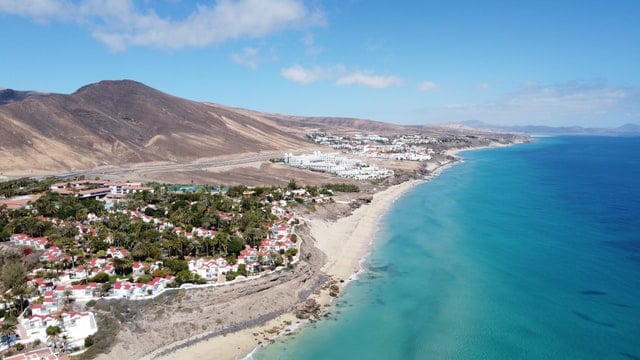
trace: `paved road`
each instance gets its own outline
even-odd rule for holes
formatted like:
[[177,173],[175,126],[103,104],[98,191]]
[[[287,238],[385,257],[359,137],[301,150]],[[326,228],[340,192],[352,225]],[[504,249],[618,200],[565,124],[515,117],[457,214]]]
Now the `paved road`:
[[[102,169],[95,169],[84,171],[68,173],[71,176],[85,174],[89,173],[94,174],[103,174],[107,175],[112,174],[120,174],[129,172],[148,173],[152,173],[174,171],[178,170],[182,171],[195,170],[216,167],[233,166],[251,163],[268,161],[278,155],[271,153],[273,154],[263,154],[247,156],[237,158],[228,160],[213,160],[188,163],[178,163],[154,165],[135,165],[127,167],[110,168]],[[65,176],[65,174],[61,174],[61,176]]]
[[[187,163],[153,164],[150,165],[140,164],[122,167],[115,167],[101,168],[73,171],[49,175],[64,178],[71,178],[85,175],[85,176],[122,175],[129,173],[152,173],[176,171],[189,171],[210,168],[229,166],[234,166],[256,162],[264,162],[282,155],[280,152],[265,153],[246,155],[241,155],[236,158],[224,160],[217,160],[199,161]],[[22,177],[7,177],[1,180],[7,180],[16,179]],[[43,178],[47,176],[33,176],[33,178]]]

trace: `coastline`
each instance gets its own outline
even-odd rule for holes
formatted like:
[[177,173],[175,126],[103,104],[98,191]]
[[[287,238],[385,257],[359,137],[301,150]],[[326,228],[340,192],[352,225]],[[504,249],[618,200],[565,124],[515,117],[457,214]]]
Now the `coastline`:
[[[361,263],[370,251],[371,245],[378,228],[378,220],[388,211],[394,201],[416,185],[426,181],[421,179],[414,179],[390,187],[374,194],[370,204],[355,209],[353,213],[334,222],[320,219],[310,219],[308,223],[311,229],[311,235],[315,240],[314,245],[326,255],[327,261],[320,270],[329,276],[328,282],[339,286],[340,292],[361,270]],[[310,321],[297,319],[293,312],[287,312],[263,324],[228,334],[211,338],[157,357],[146,356],[141,359],[155,359],[174,360],[188,358],[242,359],[264,344],[274,341],[278,337],[290,334],[310,323]],[[335,297],[331,296],[327,286],[323,290],[313,293],[309,298],[314,300],[321,309],[326,309]]]
[[[429,175],[423,178],[408,180],[375,193],[370,203],[356,209],[349,215],[333,221],[317,218],[305,219],[310,228],[310,233],[315,246],[326,255],[326,261],[320,270],[330,278],[324,287],[310,296],[322,313],[326,311],[337,294],[331,295],[330,287],[338,286],[339,294],[362,270],[362,264],[370,252],[372,243],[378,230],[379,221],[389,210],[395,201],[417,185],[435,178],[448,168],[462,160],[458,154],[463,151],[469,151],[501,146],[496,144],[487,146],[450,150],[445,153],[453,158],[449,161],[428,167]],[[242,329],[232,333],[217,336],[185,346],[179,344],[189,342],[190,339],[170,344],[164,348],[176,349],[157,357],[158,350],[140,359],[156,359],[173,360],[189,358],[243,359],[264,345],[275,341],[278,337],[290,335],[315,320],[299,320],[292,310],[257,326]]]

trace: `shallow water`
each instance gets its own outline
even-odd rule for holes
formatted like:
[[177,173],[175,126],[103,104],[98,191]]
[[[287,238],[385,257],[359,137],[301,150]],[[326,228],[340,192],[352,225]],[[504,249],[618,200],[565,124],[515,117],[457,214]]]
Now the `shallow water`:
[[640,138],[578,137],[539,138],[532,144],[462,153],[466,161],[446,171],[434,180],[416,187],[396,202],[383,221],[365,271],[333,305],[331,318],[252,354],[254,359],[510,359],[518,358],[607,359],[640,359],[640,175]]

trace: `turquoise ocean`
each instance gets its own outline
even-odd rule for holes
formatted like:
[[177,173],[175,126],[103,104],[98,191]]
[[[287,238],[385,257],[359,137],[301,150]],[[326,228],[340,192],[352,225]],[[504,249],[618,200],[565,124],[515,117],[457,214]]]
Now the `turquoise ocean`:
[[502,148],[463,152],[464,161],[443,172],[439,177],[416,187],[395,202],[390,212],[383,218],[364,271],[334,303],[330,317],[251,354],[253,359],[632,359],[640,359],[640,138],[606,137],[550,137],[535,139],[533,143]]

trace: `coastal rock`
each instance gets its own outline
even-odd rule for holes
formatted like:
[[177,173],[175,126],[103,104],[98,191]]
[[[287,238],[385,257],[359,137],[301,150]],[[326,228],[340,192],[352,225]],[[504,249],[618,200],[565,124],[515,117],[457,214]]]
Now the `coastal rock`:
[[308,319],[312,316],[318,318],[321,305],[317,303],[315,299],[311,298],[305,301],[295,312],[296,317],[299,319]]

